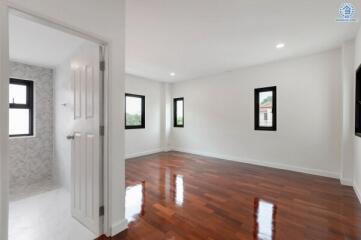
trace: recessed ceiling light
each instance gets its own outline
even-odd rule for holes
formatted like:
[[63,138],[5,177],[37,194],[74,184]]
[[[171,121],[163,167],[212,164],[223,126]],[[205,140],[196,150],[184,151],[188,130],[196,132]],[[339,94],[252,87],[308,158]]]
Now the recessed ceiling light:
[[173,71],[172,73],[171,71],[170,76],[174,77],[176,75]]
[[275,48],[280,49],[285,47],[285,44],[284,43],[280,43],[275,46],[277,47]]

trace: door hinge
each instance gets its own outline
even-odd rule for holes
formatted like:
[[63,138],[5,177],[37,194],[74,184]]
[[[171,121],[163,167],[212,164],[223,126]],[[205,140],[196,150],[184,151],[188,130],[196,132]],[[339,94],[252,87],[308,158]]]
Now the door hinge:
[[99,209],[99,216],[104,216],[104,206],[101,206]]
[[99,64],[100,71],[105,71],[105,61],[100,61],[100,66]]
[[100,126],[99,131],[100,136],[104,136],[105,132],[105,130],[104,126]]

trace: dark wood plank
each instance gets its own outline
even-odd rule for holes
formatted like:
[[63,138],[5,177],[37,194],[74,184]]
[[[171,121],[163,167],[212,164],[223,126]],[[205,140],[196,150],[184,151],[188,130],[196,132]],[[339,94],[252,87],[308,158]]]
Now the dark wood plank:
[[168,152],[142,157],[126,161],[126,175],[127,191],[126,216],[130,223],[128,230],[110,239],[121,240],[161,240],[165,239],[174,240],[186,239],[193,240],[215,240],[254,239],[270,240],[277,239],[293,240],[302,239],[313,240],[330,239],[361,239],[361,207],[356,196],[351,187],[342,186],[337,179],[316,176],[234,162],[176,152]]

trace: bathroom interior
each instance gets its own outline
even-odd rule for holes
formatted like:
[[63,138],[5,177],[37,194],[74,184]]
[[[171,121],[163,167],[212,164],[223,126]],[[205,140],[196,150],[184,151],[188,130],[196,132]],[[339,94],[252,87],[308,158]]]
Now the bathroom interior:
[[[17,81],[10,81],[9,94],[9,137],[9,196],[10,200],[9,217],[9,240],[55,239],[85,239],[94,239],[96,236],[72,217],[70,212],[71,204],[70,194],[71,170],[71,142],[65,137],[72,132],[74,101],[72,91],[73,86],[70,63],[72,56],[85,44],[89,44],[89,41],[16,14],[9,14],[9,40],[10,78]],[[31,83],[33,92],[32,109],[11,108],[28,97],[22,82]]]

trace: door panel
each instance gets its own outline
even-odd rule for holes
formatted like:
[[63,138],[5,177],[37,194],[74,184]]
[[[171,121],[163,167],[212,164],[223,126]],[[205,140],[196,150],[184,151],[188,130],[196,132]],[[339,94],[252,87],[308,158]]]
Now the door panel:
[[[79,170],[81,168],[80,161],[73,161],[76,159],[81,159],[81,137],[82,139],[81,133],[75,132],[74,133],[74,139],[72,149],[73,149],[72,170],[72,176],[74,176],[72,180],[72,184],[73,188],[72,187],[72,192],[80,192],[80,179],[81,175],[80,174],[76,174]],[[72,208],[76,209],[80,209],[81,204],[80,201],[80,195],[78,194],[72,194],[73,204],[72,203]]]
[[86,216],[90,218],[94,218],[95,216],[94,209],[96,208],[94,205],[94,190],[92,186],[94,185],[94,181],[93,177],[94,173],[94,170],[96,163],[94,159],[95,153],[94,154],[95,144],[95,138],[93,134],[87,134],[86,141],[86,153],[88,162],[86,170],[86,182],[91,184],[87,184],[86,189]]
[[81,69],[79,68],[74,70],[73,69],[74,85],[74,119],[82,118],[81,117]]
[[71,66],[73,66],[74,102],[74,138],[72,148],[72,215],[81,223],[94,233],[99,235],[101,227],[99,212],[101,202],[100,189],[101,185],[100,170],[101,154],[100,149],[101,139],[99,130],[100,122],[100,104],[99,100],[100,92],[100,79],[99,64],[100,60],[99,47],[94,44],[88,43],[83,45],[72,60]]
[[93,67],[91,66],[86,66],[86,107],[86,116],[87,118],[91,118],[94,117],[94,84],[93,71]]

